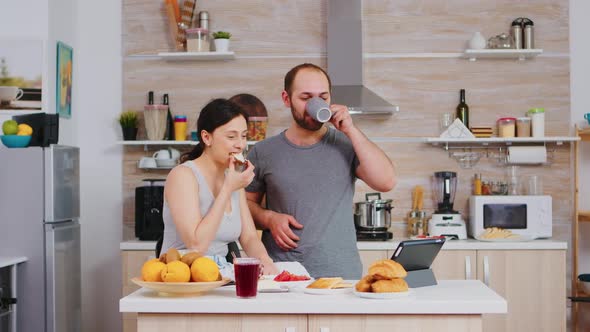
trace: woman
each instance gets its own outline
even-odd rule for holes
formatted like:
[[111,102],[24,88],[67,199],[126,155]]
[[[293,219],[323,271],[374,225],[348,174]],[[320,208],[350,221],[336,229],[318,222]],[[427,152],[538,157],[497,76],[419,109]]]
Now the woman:
[[248,162],[242,173],[236,170],[233,154],[241,154],[246,145],[247,122],[245,116],[237,105],[225,99],[215,99],[206,105],[202,110],[197,121],[197,131],[200,136],[199,144],[190,152],[181,157],[181,164],[173,169],[168,176],[165,184],[163,213],[164,225],[164,235],[162,247],[162,254],[170,248],[184,249],[189,248],[206,254],[214,259],[220,267],[222,274],[232,269],[225,259],[228,252],[227,244],[238,240],[249,257],[260,258],[265,274],[274,274],[278,272],[257,234],[246,200],[244,188],[251,182],[254,176],[254,166]]

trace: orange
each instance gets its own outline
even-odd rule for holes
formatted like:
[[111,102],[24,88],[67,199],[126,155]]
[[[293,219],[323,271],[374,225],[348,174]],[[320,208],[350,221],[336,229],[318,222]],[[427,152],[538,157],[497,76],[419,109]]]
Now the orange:
[[199,282],[210,282],[214,281],[221,280],[221,276],[217,264],[211,259],[207,257],[200,257],[193,261],[190,269],[191,271],[192,281]]
[[165,267],[161,272],[161,277],[164,282],[190,282],[191,274],[189,266],[185,263],[181,261],[175,261],[168,263]]
[[161,282],[162,280],[161,276],[161,272],[165,267],[166,265],[157,259],[152,259],[145,262],[142,267],[141,272],[142,279],[145,281],[154,282]]

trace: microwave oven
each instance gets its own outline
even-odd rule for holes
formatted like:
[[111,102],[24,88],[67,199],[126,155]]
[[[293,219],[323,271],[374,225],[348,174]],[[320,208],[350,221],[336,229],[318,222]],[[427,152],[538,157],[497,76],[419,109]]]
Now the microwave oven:
[[535,195],[493,196],[484,195],[480,196],[471,196],[469,202],[470,211],[469,228],[469,235],[474,237],[478,236],[484,232],[486,228],[496,227],[509,230],[513,233],[533,238],[550,238],[552,235],[552,197],[547,195]]

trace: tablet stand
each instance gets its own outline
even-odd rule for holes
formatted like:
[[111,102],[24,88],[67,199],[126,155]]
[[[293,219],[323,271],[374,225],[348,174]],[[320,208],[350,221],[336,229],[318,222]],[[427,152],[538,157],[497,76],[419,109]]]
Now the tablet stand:
[[408,271],[405,280],[410,288],[424,287],[427,286],[437,285],[437,281],[433,272],[429,267],[428,269],[422,269],[418,270]]

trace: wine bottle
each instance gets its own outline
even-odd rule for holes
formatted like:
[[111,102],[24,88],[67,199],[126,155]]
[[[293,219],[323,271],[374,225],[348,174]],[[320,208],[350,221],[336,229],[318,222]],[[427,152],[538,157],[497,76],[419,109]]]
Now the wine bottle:
[[163,105],[167,105],[168,106],[167,117],[167,121],[165,137],[166,140],[173,140],[175,139],[174,134],[174,121],[172,116],[171,113],[169,105],[169,98],[168,94],[164,94],[163,97]]
[[460,119],[467,128],[469,128],[469,108],[465,101],[465,89],[461,89],[460,92],[460,101],[456,109],[456,118]]

